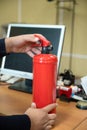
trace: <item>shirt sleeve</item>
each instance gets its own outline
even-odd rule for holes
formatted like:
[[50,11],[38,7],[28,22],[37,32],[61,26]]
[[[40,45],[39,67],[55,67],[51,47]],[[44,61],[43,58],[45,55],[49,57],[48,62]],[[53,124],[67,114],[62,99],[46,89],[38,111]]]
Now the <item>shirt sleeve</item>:
[[5,38],[1,39],[0,40],[0,57],[4,57],[3,56],[7,55],[5,45]]
[[0,116],[0,130],[6,130],[4,129],[11,130],[30,130],[31,124],[31,122],[28,116],[26,115],[13,115],[11,116]]

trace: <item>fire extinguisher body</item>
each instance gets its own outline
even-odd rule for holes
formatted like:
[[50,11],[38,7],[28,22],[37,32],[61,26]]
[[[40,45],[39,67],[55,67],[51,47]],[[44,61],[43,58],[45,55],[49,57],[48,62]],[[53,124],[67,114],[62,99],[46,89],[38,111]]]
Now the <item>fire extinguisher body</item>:
[[37,103],[36,104],[36,107],[39,108],[41,108],[49,104],[57,102],[56,101],[56,89],[57,73],[57,57],[55,55],[51,54],[40,54],[35,56],[34,55],[33,62],[33,102]]

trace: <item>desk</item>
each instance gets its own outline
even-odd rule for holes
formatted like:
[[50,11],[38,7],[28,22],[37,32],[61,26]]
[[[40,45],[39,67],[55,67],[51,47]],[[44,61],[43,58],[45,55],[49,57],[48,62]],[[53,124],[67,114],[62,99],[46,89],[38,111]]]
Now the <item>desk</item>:
[[[28,107],[30,107],[32,100],[32,95],[30,94],[25,93],[16,91],[14,90],[8,89],[8,85],[0,84],[0,113],[7,115],[16,114],[21,114],[25,112]],[[75,129],[79,124],[86,120],[87,116],[87,110],[81,110],[77,108],[76,107],[76,103],[74,102],[68,102],[70,103],[60,101],[58,98],[57,101],[58,105],[57,110],[57,119],[55,125],[55,127],[51,130],[78,130],[76,129]],[[80,130],[87,130],[87,122],[84,129],[77,129]]]

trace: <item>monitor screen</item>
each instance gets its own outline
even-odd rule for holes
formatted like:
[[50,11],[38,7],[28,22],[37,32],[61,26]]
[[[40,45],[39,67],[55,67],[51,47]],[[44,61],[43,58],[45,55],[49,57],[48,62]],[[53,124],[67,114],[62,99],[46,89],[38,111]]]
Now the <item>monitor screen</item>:
[[[58,58],[58,64],[57,68],[59,72],[59,69],[60,65],[62,50],[64,37],[65,27],[64,25],[47,25],[31,24],[9,24],[8,26],[7,37],[15,36],[23,34],[30,34],[37,33],[41,34],[46,37],[50,42],[51,40],[51,42],[53,46],[53,51],[51,53],[56,55]],[[16,53],[17,54],[12,53],[8,55],[3,58],[1,68],[1,73],[4,74],[8,73],[13,76],[22,77],[20,78],[30,79],[26,81],[28,81],[33,79],[32,66],[32,58],[30,57],[26,54],[18,53],[20,54]]]

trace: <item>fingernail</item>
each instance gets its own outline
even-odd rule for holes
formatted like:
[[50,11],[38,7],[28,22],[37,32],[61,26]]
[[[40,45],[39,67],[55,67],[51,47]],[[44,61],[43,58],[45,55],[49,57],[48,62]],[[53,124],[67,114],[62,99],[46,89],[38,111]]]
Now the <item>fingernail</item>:
[[37,37],[35,37],[35,40],[38,41],[40,39]]

